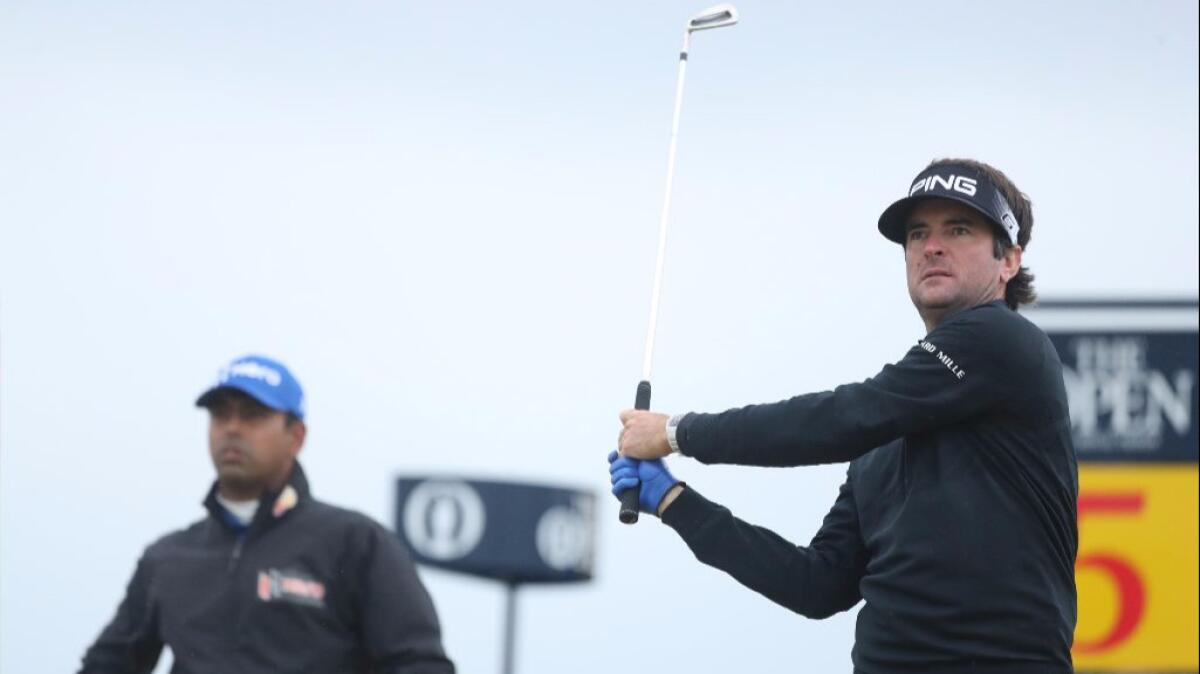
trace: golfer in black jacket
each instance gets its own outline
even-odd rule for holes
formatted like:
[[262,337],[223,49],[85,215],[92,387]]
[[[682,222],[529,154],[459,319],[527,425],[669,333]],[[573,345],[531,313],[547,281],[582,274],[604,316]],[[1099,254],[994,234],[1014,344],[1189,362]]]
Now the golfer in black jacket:
[[409,556],[396,537],[364,515],[320,502],[311,496],[306,478],[296,458],[306,436],[304,396],[298,382],[282,364],[259,355],[235,359],[221,371],[218,382],[195,402],[210,412],[209,447],[217,478],[204,501],[208,516],[187,528],[164,536],[145,550],[114,618],[85,654],[81,674],[146,674],[152,671],[165,644],[174,652],[173,674],[453,674],[454,667],[444,654],[436,612]]
[[[971,160],[939,160],[920,172],[904,197],[882,213],[878,230],[904,249],[909,293],[928,331],[903,357],[868,380],[771,404],[753,405],[716,414],[667,415],[630,409],[621,413],[620,454],[609,455],[614,493],[639,486],[640,506],[677,531],[701,561],[723,570],[748,587],[809,618],[823,618],[865,602],[858,615],[853,661],[855,672],[1033,674],[1072,672],[1071,647],[1076,620],[1075,584],[1077,471],[1060,360],[1046,335],[1016,312],[1019,305],[1033,301],[1032,275],[1020,264],[1033,222],[1029,200],[997,169]],[[743,522],[672,477],[660,459],[674,451],[703,462],[778,467],[850,461],[839,496],[810,545],[797,547],[766,529]]]

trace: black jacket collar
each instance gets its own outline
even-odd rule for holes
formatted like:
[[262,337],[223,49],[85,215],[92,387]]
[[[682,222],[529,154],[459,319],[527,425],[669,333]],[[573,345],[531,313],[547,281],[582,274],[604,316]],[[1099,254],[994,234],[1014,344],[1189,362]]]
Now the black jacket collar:
[[[279,489],[265,492],[260,498],[258,510],[248,528],[253,529],[272,525],[311,499],[310,489],[304,472],[299,462],[296,461],[288,478]],[[215,479],[202,503],[210,515],[219,522],[238,533],[243,532],[228,512],[216,499],[218,483]]]

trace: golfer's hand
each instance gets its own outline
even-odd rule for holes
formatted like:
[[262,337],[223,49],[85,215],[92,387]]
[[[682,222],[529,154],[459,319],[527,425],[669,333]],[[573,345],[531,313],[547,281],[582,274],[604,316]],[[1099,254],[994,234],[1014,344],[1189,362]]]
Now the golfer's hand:
[[671,502],[682,488],[677,488],[679,481],[673,477],[662,460],[642,461],[619,456],[615,451],[608,455],[610,478],[613,494],[619,499],[626,489],[637,489],[639,494],[639,509],[643,512],[660,516],[670,502],[666,497],[674,491]]
[[622,456],[643,460],[656,459],[669,455],[671,451],[666,435],[666,426],[669,419],[668,415],[648,411],[628,409],[620,412],[620,420],[623,427],[618,436],[618,449]]

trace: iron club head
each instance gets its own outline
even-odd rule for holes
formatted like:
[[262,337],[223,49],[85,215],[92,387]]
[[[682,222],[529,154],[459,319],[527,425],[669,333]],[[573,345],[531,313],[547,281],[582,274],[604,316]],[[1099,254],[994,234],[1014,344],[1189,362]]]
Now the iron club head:
[[687,31],[692,32],[700,30],[713,29],[735,24],[738,20],[738,11],[732,4],[720,4],[704,10],[692,17],[687,24]]

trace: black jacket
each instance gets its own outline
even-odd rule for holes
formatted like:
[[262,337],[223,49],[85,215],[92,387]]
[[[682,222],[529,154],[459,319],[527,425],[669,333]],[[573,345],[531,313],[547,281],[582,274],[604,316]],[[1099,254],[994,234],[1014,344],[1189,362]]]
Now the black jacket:
[[149,673],[154,667],[165,643],[174,652],[173,674],[311,673],[316,674],[451,674],[454,667],[444,654],[435,610],[406,550],[393,535],[364,515],[311,499],[303,472],[297,463],[288,482],[280,491],[265,495],[249,528],[240,527],[215,499],[215,484],[204,501],[210,516],[183,530],[166,535],[145,550],[115,617],[85,654],[81,674]]
[[900,360],[866,381],[773,404],[686,416],[676,429],[681,453],[707,463],[786,466],[852,461],[837,500],[809,547],[796,547],[770,531],[745,523],[688,489],[664,512],[663,521],[678,531],[700,560],[729,573],[745,585],[807,617],[822,618],[866,601],[858,615],[853,663],[862,672],[1069,672],[1076,611],[1075,585],[1077,470],[1060,361],[1046,334],[998,301],[949,316]]

